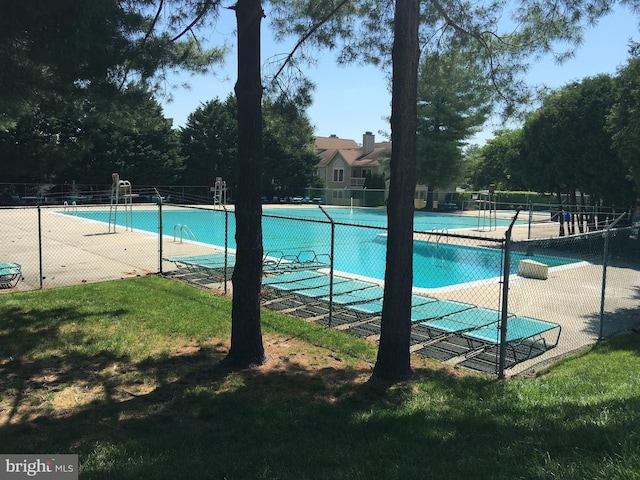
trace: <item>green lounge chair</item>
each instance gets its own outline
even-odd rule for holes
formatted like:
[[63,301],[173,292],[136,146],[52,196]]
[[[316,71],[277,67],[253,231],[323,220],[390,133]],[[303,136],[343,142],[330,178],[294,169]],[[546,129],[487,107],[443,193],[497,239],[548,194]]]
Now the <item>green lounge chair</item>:
[[[507,319],[506,346],[511,352],[516,363],[526,360],[532,356],[535,348],[543,351],[557,346],[561,332],[561,325],[556,323],[523,316]],[[490,346],[500,346],[500,323],[461,334],[474,350],[484,349]],[[556,335],[552,332],[557,329]]]
[[[358,317],[363,317],[363,318],[380,315],[382,313],[383,299],[378,299],[373,301],[364,303],[360,303],[347,306],[348,310],[355,312]],[[422,305],[438,301],[437,299],[420,295],[412,294],[412,308]]]
[[[350,292],[338,294],[334,291],[333,302],[334,305],[345,306],[353,305],[375,301],[381,301],[384,295],[384,287],[377,285],[375,285],[368,288]],[[322,301],[329,302],[330,298],[327,296],[321,298]]]
[[15,287],[22,276],[20,264],[16,263],[2,263],[0,266],[0,288],[11,288]]
[[[166,257],[162,260],[172,262],[178,266],[184,267],[191,271],[199,269],[221,269],[225,267],[225,253],[213,253],[211,254],[195,255],[191,256],[177,257]],[[233,267],[235,264],[235,255],[231,254],[226,254],[226,267]]]
[[464,332],[486,327],[500,321],[502,313],[498,310],[483,308],[471,308],[438,319],[423,321],[413,325],[415,331],[426,334],[429,338],[434,339],[454,334],[460,334]]
[[[428,300],[421,303],[412,305],[411,314],[411,320],[412,324],[429,319],[436,319],[440,318],[469,309],[475,308],[475,305],[445,300],[440,300],[428,297],[423,297],[422,298]],[[381,319],[375,319],[370,323],[373,325],[381,325]],[[358,304],[352,308],[359,308]],[[414,297],[418,297],[416,294]]]
[[212,253],[208,254],[179,257],[164,257],[163,260],[173,262],[177,268],[185,269],[191,274],[213,280],[220,281],[229,276],[235,265],[235,254]]
[[311,250],[307,250],[294,254],[286,254],[281,251],[270,251],[265,254],[263,260],[263,273],[280,273],[289,271],[308,270],[316,270],[326,268],[330,268],[330,256],[327,254],[318,254]]
[[[312,289],[320,287],[328,287],[331,280],[329,275],[320,274],[320,275],[309,278],[289,282],[275,283],[264,285],[270,288],[281,292],[281,294],[292,295],[296,292],[302,291],[308,289]],[[351,281],[351,279],[337,276],[333,278],[334,287],[339,283]]]
[[[346,294],[362,291],[371,287],[376,287],[377,285],[372,283],[358,280],[345,280],[341,277],[334,277],[333,289],[331,290],[330,284],[309,289],[303,289],[299,291],[294,291],[293,293],[304,297],[316,299],[319,298],[328,298],[331,292],[335,295]],[[340,278],[340,281],[336,282],[336,278]]]
[[262,281],[262,285],[271,285],[284,283],[297,282],[313,278],[320,277],[326,277],[326,275],[315,271],[309,270],[303,270],[299,271],[295,271],[276,274],[269,276],[264,277]]
[[475,305],[460,302],[445,300],[438,300],[438,301],[427,303],[413,307],[411,313],[411,319],[412,323],[438,319],[470,309],[476,308]]

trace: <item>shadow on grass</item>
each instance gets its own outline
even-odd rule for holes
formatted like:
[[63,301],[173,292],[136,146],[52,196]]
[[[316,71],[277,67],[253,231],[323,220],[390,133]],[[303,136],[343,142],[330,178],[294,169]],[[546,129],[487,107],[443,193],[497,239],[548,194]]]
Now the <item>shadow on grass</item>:
[[[172,355],[138,361],[105,349],[89,354],[72,351],[34,359],[29,354],[40,338],[65,343],[82,340],[66,336],[62,323],[80,320],[75,310],[52,312],[60,320],[46,321],[47,312],[33,312],[32,317],[5,330],[3,346],[13,339],[22,345],[1,365],[3,405],[10,398],[11,412],[2,412],[5,420],[0,429],[0,450],[5,453],[79,453],[82,479],[271,478],[311,479],[330,478],[544,478],[553,476],[579,478],[613,478],[621,463],[629,472],[640,468],[639,446],[640,400],[638,396],[588,403],[574,396],[554,393],[543,379],[529,379],[524,382],[500,382],[480,376],[458,376],[447,370],[418,369],[413,380],[392,386],[366,380],[370,373],[367,366],[348,368],[314,368],[297,362],[295,356],[275,358],[261,368],[236,371],[211,367],[227,353],[217,346],[206,346]],[[518,386],[536,384],[549,389],[549,400],[530,401]],[[640,340],[631,336],[607,344],[609,349],[639,348]]]
[[[124,314],[128,311],[122,308],[97,311],[92,313],[72,307],[65,307],[24,310],[14,306],[9,306],[2,309],[0,322],[0,351],[5,359],[19,358],[36,349],[42,348],[45,343],[58,344],[62,337],[60,330],[63,325],[86,322],[92,316],[96,317],[117,318]],[[68,337],[68,333],[63,336]]]

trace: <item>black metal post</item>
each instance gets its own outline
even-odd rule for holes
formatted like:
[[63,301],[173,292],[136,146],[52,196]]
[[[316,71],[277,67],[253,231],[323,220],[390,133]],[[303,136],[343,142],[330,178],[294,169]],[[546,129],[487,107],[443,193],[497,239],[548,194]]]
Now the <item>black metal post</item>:
[[527,238],[530,239],[531,239],[531,230],[533,218],[532,202],[530,199],[528,203],[529,211],[529,215],[528,230],[528,234]]
[[329,220],[331,223],[331,235],[330,258],[330,273],[329,296],[329,314],[328,325],[330,329],[332,326],[333,298],[333,286],[334,264],[334,257],[335,235],[335,223],[331,216],[329,215],[323,207],[319,205],[320,209]]
[[519,206],[505,234],[505,255],[503,273],[503,288],[502,307],[500,327],[499,361],[498,372],[498,379],[505,379],[504,371],[506,360],[506,347],[507,331],[508,309],[508,297],[511,256],[511,239],[512,229],[520,211]]
[[162,200],[159,194],[158,196],[158,221],[159,243],[159,272],[162,276],[163,272],[163,227],[162,204]]
[[38,218],[38,232],[39,254],[39,281],[40,289],[44,288],[43,287],[43,265],[42,242],[42,234],[41,211],[41,206],[39,205],[37,206]]
[[608,226],[603,234],[604,236],[603,261],[602,282],[601,291],[600,314],[600,324],[598,341],[604,339],[604,321],[605,299],[606,281],[608,264],[609,250],[609,242],[610,230],[626,215],[626,211],[616,219]]
[[224,248],[224,272],[223,276],[224,284],[224,291],[225,297],[227,294],[227,283],[228,279],[227,275],[228,263],[228,217],[229,213],[225,206],[226,205],[221,205],[225,213]]

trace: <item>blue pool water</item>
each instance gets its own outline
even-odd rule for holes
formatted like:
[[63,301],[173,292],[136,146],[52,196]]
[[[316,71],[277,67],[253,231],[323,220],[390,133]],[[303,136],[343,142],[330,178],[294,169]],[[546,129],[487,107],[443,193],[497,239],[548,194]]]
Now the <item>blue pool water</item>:
[[[478,227],[478,220],[477,216],[416,211],[414,215],[414,230],[421,231],[430,231],[434,229],[442,230],[469,229]],[[387,209],[372,208],[325,207],[325,210],[335,222],[382,227],[387,227]],[[262,210],[265,214],[323,221],[328,221],[327,217],[320,208],[284,208],[270,209],[266,208]],[[506,226],[510,224],[510,219],[496,219],[497,226]],[[482,218],[479,223],[482,227]]]
[[[332,208],[327,210],[337,224],[334,228],[334,266],[336,270],[379,279],[384,279],[386,256],[386,211],[381,209],[364,209]],[[414,246],[414,286],[424,288],[436,288],[498,277],[502,270],[502,253],[499,249],[470,247],[431,242],[415,241]],[[263,220],[263,242],[265,254],[272,252],[276,257],[282,254],[296,254],[302,251],[311,251],[321,254],[330,254],[332,229],[327,217],[317,208],[269,209],[265,208]],[[225,244],[225,213],[219,210],[179,209],[164,208],[163,213],[163,232],[165,236],[180,235],[180,225],[187,225],[199,242],[222,246]],[[417,212],[415,219],[415,230],[428,232],[445,229],[475,228],[478,224],[475,217]],[[158,233],[158,211],[133,209],[133,225],[136,229]],[[107,223],[110,219],[107,211],[80,211],[74,215]],[[231,213],[227,215],[228,221],[227,241],[230,249],[235,249],[235,216]],[[573,260],[555,257],[540,256],[532,258],[552,267],[573,262]],[[512,256],[512,268],[517,270],[518,254]],[[124,212],[118,213],[118,224],[123,224],[125,220]],[[297,219],[279,218],[283,216],[291,216]],[[183,233],[183,239],[189,239],[187,234]]]

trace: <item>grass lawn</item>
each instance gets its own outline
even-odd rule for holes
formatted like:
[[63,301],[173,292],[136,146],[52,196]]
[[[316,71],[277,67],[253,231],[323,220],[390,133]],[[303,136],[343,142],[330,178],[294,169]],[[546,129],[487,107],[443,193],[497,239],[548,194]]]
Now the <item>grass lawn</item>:
[[417,359],[413,380],[389,386],[367,381],[375,359],[376,347],[355,337],[264,310],[263,315],[264,344],[271,360],[258,369],[225,372],[211,367],[229,348],[231,301],[169,279],[151,277],[0,295],[0,453],[78,453],[81,479],[495,479],[535,478],[590,479],[640,479],[640,335],[619,336],[591,350],[560,362],[535,377],[503,381]]

